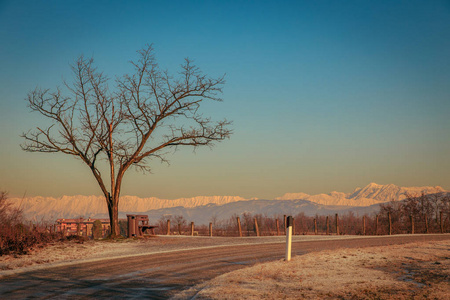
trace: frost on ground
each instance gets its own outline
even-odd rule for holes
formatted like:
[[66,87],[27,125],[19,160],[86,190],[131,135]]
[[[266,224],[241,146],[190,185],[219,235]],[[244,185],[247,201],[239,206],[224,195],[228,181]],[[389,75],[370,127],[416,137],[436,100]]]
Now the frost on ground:
[[185,246],[175,239],[165,238],[150,238],[148,239],[133,239],[103,240],[95,241],[91,240],[81,241],[74,240],[62,242],[56,242],[41,248],[37,247],[30,249],[29,254],[23,255],[10,255],[0,256],[0,277],[16,271],[19,272],[41,268],[45,268],[54,265],[61,265],[87,261],[93,261],[117,257],[137,255],[148,253],[155,253],[175,249]]
[[0,256],[0,271],[13,270],[18,270],[22,268],[27,268],[61,262],[67,262],[75,260],[79,260],[85,258],[90,258],[106,254],[118,246],[113,244],[90,241],[81,242],[73,240],[68,242],[56,242],[43,248],[37,247],[30,249],[29,253],[25,255],[8,255]]
[[439,241],[387,246],[356,249],[345,249],[317,252],[295,257],[290,262],[280,261],[261,264],[222,275],[212,280],[196,286],[174,297],[174,299],[184,299],[188,295],[196,294],[195,299],[337,299],[448,299],[450,292],[450,241]]

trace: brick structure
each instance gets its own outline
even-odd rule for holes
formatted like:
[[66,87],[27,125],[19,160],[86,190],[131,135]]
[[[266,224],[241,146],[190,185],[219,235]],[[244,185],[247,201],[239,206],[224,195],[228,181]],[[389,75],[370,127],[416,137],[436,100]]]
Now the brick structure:
[[86,219],[82,218],[74,219],[66,219],[56,219],[56,228],[57,232],[62,232],[66,235],[78,235],[86,237],[92,237],[92,232],[93,224],[96,220],[100,220],[102,224],[102,235],[105,236],[110,232],[110,219],[94,219],[90,218]]

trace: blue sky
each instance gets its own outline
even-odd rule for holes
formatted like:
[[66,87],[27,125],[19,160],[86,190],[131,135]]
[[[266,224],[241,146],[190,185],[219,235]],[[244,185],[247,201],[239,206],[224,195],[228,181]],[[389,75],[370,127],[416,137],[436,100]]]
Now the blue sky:
[[26,108],[25,95],[37,86],[55,88],[71,78],[69,64],[81,54],[94,57],[98,67],[113,78],[131,70],[128,61],[136,57],[137,50],[152,42],[160,66],[174,73],[185,57],[192,58],[204,72],[212,76],[227,74],[222,103],[209,103],[202,108],[205,115],[233,120],[234,136],[212,149],[180,150],[170,157],[171,165],[152,164],[153,173],[144,175],[132,170],[125,177],[122,194],[146,197],[175,198],[202,195],[240,195],[246,197],[272,198],[288,192],[327,193],[333,190],[348,192],[372,182],[405,186],[438,185],[450,190],[450,1],[95,1],[0,1],[0,167],[0,189],[8,191],[11,196],[53,196],[101,193],[88,170],[82,163],[64,155],[22,152],[20,134],[46,121]]

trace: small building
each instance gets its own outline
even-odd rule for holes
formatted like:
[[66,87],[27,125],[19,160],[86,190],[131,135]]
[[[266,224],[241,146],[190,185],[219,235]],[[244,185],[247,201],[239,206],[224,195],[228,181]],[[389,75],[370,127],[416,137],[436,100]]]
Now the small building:
[[102,223],[102,236],[108,235],[110,231],[110,219],[94,219],[90,218],[86,219],[79,217],[81,218],[75,219],[64,219],[66,218],[56,220],[56,232],[62,232],[66,235],[78,235],[86,237],[91,237],[92,233],[93,223],[98,220]]

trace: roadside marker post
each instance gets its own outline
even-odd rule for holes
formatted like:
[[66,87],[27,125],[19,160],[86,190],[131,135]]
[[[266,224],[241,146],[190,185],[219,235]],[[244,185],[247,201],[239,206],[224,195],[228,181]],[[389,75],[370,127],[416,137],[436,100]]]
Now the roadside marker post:
[[292,235],[292,216],[288,216],[287,218],[286,227],[286,248],[285,261],[290,261],[291,259],[291,253]]

